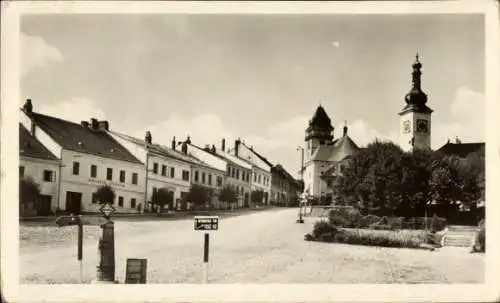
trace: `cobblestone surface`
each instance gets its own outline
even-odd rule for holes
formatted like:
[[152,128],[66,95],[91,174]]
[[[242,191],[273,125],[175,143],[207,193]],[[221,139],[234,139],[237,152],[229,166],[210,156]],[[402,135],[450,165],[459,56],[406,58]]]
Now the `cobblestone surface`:
[[[470,254],[464,249],[445,248],[432,252],[424,250],[384,248],[326,243],[308,242],[303,240],[304,234],[311,231],[313,223],[309,218],[304,224],[296,224],[297,209],[285,209],[262,212],[222,219],[219,226],[220,230],[210,236],[210,245],[209,283],[398,283],[484,283],[484,254]],[[116,279],[122,284],[124,280],[126,258],[148,258],[148,283],[200,283],[202,275],[203,233],[194,231],[192,220],[173,221],[145,221],[133,222],[119,221],[115,223]],[[79,283],[79,267],[76,257],[76,228],[21,226],[20,254],[20,283]],[[89,284],[95,277],[97,261],[97,243],[100,231],[97,226],[85,226],[83,274],[84,282]]]

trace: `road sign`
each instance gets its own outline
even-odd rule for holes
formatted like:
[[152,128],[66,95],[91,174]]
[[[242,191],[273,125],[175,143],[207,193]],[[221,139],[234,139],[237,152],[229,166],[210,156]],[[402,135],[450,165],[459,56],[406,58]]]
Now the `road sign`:
[[116,210],[111,204],[107,203],[103,205],[99,210],[104,216],[104,217],[109,218],[115,211]]
[[217,216],[195,216],[194,219],[194,230],[205,231],[214,231],[218,230],[218,225],[219,217]]
[[147,259],[132,259],[128,258],[127,260],[126,267],[126,274],[125,283],[128,284],[145,284],[146,282],[147,270]]

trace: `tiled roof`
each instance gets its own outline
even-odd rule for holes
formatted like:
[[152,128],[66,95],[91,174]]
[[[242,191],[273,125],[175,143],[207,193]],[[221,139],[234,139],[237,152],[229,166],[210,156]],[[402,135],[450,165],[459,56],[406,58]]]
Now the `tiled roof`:
[[268,165],[272,168],[274,165],[266,158],[260,154],[251,147],[248,147],[243,141],[242,144],[246,147],[255,155]]
[[437,150],[445,154],[450,155],[455,155],[464,158],[468,156],[470,154],[476,152],[480,153],[484,156],[485,148],[485,143],[452,143],[448,142],[440,148]]
[[280,164],[276,164],[278,165],[273,166],[271,170],[280,174],[291,182],[292,182],[298,186],[299,186],[298,181],[291,175],[287,172],[285,168],[283,168]]
[[163,156],[190,163],[195,164],[217,170],[217,168],[211,166],[191,154],[185,154],[180,151],[170,148],[164,145],[158,144],[146,144],[145,140],[140,139],[127,135],[113,131],[108,131],[116,136],[128,141],[139,146],[146,147],[150,151]]
[[222,157],[223,158],[228,160],[236,165],[243,167],[247,169],[252,169],[252,164],[227,152],[220,151],[216,151],[216,154]]
[[90,129],[78,124],[57,118],[37,113],[28,114],[34,122],[42,129],[54,140],[65,149],[94,155],[106,158],[134,163],[142,163],[136,158],[130,152],[116,141],[108,134],[104,131]]
[[359,150],[359,148],[349,136],[344,136],[334,141],[333,140],[333,144],[327,145],[320,145],[312,155],[311,160],[316,161],[327,161],[325,162],[338,161],[345,159],[344,158],[353,154]]
[[20,123],[19,126],[19,148],[20,156],[23,156],[35,158],[49,160],[58,160],[58,158],[47,149],[39,140],[32,136],[26,128]]

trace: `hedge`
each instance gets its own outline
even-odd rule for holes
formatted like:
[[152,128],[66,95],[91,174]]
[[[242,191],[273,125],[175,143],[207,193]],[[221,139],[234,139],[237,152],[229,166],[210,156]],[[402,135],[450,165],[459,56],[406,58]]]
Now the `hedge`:
[[305,241],[313,241],[328,242],[350,244],[388,247],[418,248],[422,246],[423,243],[433,244],[434,240],[432,233],[421,230],[376,230],[358,229],[338,228],[324,221],[320,221],[315,224],[312,234],[305,234]]
[[426,218],[422,217],[411,217],[407,218],[403,217],[391,217],[371,215],[362,216],[358,209],[339,209],[331,210],[328,216],[328,222],[336,227],[349,228],[366,228],[378,230],[418,229],[426,229],[426,227],[430,230],[435,232],[442,230],[446,227],[447,223],[446,219],[435,216]]

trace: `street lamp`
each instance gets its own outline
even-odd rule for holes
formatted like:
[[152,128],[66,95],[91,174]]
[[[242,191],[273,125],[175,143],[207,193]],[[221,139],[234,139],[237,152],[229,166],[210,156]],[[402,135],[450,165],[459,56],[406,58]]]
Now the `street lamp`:
[[[298,146],[296,150],[299,151],[300,149],[301,153],[301,157],[300,170],[301,180],[302,184],[304,184],[304,180],[303,176],[304,170],[304,148],[300,146]],[[304,223],[303,217],[302,214],[302,200],[299,200],[299,217],[297,221],[297,223]]]

